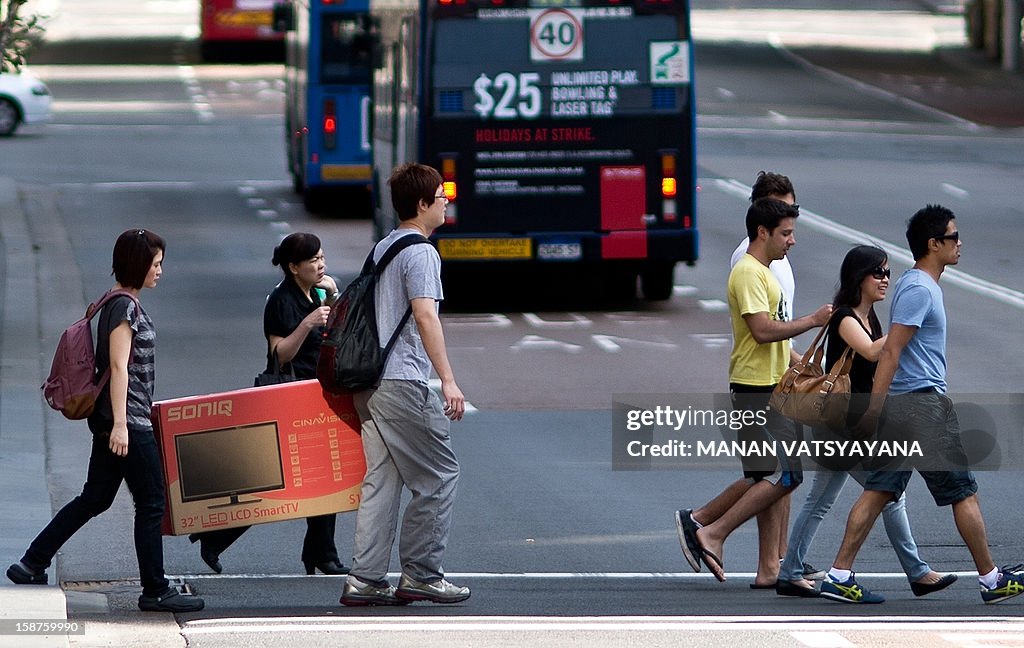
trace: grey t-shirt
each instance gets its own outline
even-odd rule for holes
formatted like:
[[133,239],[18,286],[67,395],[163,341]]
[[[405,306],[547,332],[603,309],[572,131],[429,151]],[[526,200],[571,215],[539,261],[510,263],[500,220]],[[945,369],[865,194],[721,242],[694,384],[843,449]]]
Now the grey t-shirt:
[[[382,347],[386,344],[410,306],[410,300],[417,298],[432,298],[437,302],[443,299],[443,294],[440,273],[440,257],[432,245],[421,244],[411,246],[401,251],[385,269],[377,285],[375,297],[378,331]],[[413,317],[411,316],[399,336],[388,358],[382,378],[413,381],[428,384],[432,368]],[[390,245],[400,237],[416,233],[409,229],[396,229],[378,243],[374,250],[374,261],[378,262]]]

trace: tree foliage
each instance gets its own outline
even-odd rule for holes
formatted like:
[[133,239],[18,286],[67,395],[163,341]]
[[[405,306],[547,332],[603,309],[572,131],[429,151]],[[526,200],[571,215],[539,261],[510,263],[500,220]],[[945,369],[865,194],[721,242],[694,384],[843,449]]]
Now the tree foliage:
[[0,0],[0,73],[10,71],[18,71],[25,63],[25,55],[35,40],[41,33],[43,29],[39,23],[39,16],[35,15],[24,17],[20,15],[20,10],[27,0]]

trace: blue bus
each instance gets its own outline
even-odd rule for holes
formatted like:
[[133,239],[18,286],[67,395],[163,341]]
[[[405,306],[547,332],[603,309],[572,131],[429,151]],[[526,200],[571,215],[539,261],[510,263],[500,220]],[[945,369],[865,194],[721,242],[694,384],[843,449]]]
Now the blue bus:
[[339,211],[347,214],[369,216],[372,197],[372,174],[370,100],[374,46],[368,0],[291,0],[290,4],[277,4],[274,9],[275,30],[286,32],[286,95],[285,126],[287,162],[295,191],[302,194],[306,208],[311,211]]
[[[599,276],[611,296],[634,297],[638,280],[644,297],[656,301],[672,296],[676,263],[694,264],[698,257],[695,160],[695,104],[688,0],[374,0],[371,19],[379,35],[381,60],[375,65],[373,138],[375,177],[384,179],[395,164],[416,160],[440,169],[448,197],[447,222],[434,235],[447,269],[513,269],[575,268],[584,276]],[[376,236],[384,235],[395,223],[386,186],[381,183],[374,216]]]

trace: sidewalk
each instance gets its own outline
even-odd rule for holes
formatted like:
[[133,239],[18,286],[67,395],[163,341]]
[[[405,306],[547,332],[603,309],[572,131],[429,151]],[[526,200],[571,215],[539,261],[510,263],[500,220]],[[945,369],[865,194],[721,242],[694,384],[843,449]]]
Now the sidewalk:
[[[47,484],[43,402],[38,391],[41,383],[37,260],[16,184],[8,178],[0,178],[0,340],[0,385],[0,560],[2,568],[21,557],[28,544],[52,516]],[[0,623],[11,619],[34,620],[62,620],[67,618],[65,597],[55,569],[50,569],[50,586],[41,587],[14,586],[4,576],[0,588]],[[68,647],[68,639],[65,635],[43,636],[0,634],[0,648]],[[11,631],[0,626],[0,631]]]

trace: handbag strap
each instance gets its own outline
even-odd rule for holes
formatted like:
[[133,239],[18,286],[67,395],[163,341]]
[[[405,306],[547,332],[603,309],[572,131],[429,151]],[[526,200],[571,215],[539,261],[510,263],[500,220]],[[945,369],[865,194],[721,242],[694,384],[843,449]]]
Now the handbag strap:
[[[282,369],[281,371],[282,364],[280,361],[276,345],[271,352],[271,365],[272,373],[276,375],[282,375]],[[289,371],[286,373],[294,378],[295,376],[293,367],[289,364]]]
[[[806,365],[810,363],[813,355],[818,354],[816,360],[819,364],[824,351],[824,343],[823,338],[827,332],[832,315],[830,314],[829,318],[823,326],[819,330],[814,339],[805,352],[802,358],[802,364]],[[821,352],[817,353],[819,348]]]

